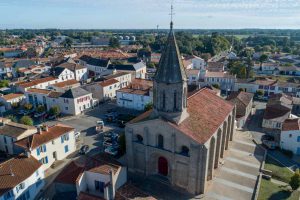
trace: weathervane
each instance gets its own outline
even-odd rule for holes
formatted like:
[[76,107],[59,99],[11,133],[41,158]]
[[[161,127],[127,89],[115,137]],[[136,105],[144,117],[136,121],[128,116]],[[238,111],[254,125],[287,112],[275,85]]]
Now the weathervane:
[[173,29],[173,16],[175,15],[174,10],[173,4],[173,0],[171,2],[171,11],[170,16],[171,14],[171,19],[170,28]]

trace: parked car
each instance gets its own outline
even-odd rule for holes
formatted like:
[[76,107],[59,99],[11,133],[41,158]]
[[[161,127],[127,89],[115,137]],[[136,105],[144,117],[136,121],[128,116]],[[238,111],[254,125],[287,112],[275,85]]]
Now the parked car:
[[79,132],[75,132],[75,139],[79,139],[81,133],[78,131]]
[[79,153],[79,154],[83,155],[87,153],[89,149],[89,146],[88,145],[84,145],[80,148]]
[[47,112],[38,113],[40,112],[34,114],[35,119],[36,118],[44,116],[46,113]]
[[57,118],[57,116],[55,115],[48,115],[47,117],[48,119],[53,120]]
[[269,135],[264,135],[261,137],[261,141],[266,140],[270,141],[274,141],[274,137]]
[[104,128],[104,124],[103,120],[100,120],[96,122],[96,132],[98,133],[102,133]]
[[265,145],[268,149],[272,150],[276,149],[277,145],[278,144],[274,141],[264,140],[262,141],[263,145]]
[[105,148],[105,153],[107,153],[113,156],[116,156],[118,153],[118,148],[113,147],[111,146]]

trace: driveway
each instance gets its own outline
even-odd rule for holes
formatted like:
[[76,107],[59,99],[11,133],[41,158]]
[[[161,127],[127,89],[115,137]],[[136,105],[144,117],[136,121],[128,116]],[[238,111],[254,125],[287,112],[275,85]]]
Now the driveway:
[[204,198],[206,200],[250,200],[254,197],[256,183],[260,170],[260,166],[263,159],[264,151],[255,145],[252,141],[252,135],[248,132],[236,131],[234,141],[230,143],[229,150],[226,152],[223,160],[224,164],[216,170],[212,182],[208,186],[208,190]]

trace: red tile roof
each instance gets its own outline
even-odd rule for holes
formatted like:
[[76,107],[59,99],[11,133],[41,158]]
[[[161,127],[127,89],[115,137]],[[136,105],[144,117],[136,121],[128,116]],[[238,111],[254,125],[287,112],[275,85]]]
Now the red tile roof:
[[15,84],[18,85],[20,87],[26,88],[30,87],[43,83],[56,80],[56,78],[54,77],[45,77],[47,78],[36,79],[38,80],[34,80],[27,82],[23,82]]
[[1,97],[6,100],[6,101],[14,99],[20,97],[24,96],[24,94],[12,93],[10,94],[8,94]]
[[69,80],[62,82],[51,85],[53,86],[63,88],[67,86],[71,86],[76,84],[80,84],[79,83],[77,80],[73,79],[71,80]]
[[255,96],[251,93],[249,93],[241,91],[239,92],[232,92],[228,98],[226,99],[229,101],[235,104],[237,108],[236,114],[238,118],[244,116],[245,116],[247,107],[251,102],[253,100],[253,96]]
[[75,185],[76,183],[76,181],[80,173],[81,174],[83,172],[85,167],[83,166],[78,165],[76,162],[72,161],[69,165],[65,167],[61,173],[56,177],[55,182],[63,183],[66,184],[70,184]]
[[[214,92],[207,88],[203,88],[188,98],[188,109],[189,117],[180,124],[178,125],[168,122],[171,125],[194,140],[202,144],[211,138],[211,137],[218,129],[223,123],[232,111],[234,107],[233,104],[224,100],[220,97],[215,94]],[[132,123],[136,123],[140,121],[146,120],[151,116],[152,111],[148,111],[129,122]]]
[[29,157],[29,158],[24,155],[20,155],[16,157],[6,161],[0,164],[0,193],[1,197],[2,195],[16,186],[21,183],[28,178],[38,170],[41,165],[41,163],[37,161],[33,156]]
[[30,147],[32,149],[34,149],[41,145],[49,142],[69,132],[74,130],[74,128],[62,124],[58,124],[51,127],[48,127],[48,131],[41,131],[41,133],[38,133],[34,134],[15,143],[16,145],[26,149]]
[[291,109],[285,106],[278,104],[276,105],[267,105],[263,118],[267,120],[273,119],[282,118],[282,122],[283,121],[288,118],[289,113],[290,115]]
[[105,87],[118,83],[119,81],[115,79],[110,79],[103,81],[99,83],[100,86]]
[[132,200],[136,199],[143,200],[155,200],[157,199],[148,194],[147,194],[143,191],[131,184],[127,183],[117,190],[116,193],[115,200]]
[[297,119],[286,119],[283,124],[282,127],[282,131],[289,131],[296,130],[300,130],[300,121],[297,117]]
[[80,192],[78,198],[78,200],[105,200],[104,198],[97,196],[87,193],[83,192]]
[[41,94],[48,94],[52,91],[50,90],[42,89],[32,88],[30,89],[28,89],[27,92],[29,92]]

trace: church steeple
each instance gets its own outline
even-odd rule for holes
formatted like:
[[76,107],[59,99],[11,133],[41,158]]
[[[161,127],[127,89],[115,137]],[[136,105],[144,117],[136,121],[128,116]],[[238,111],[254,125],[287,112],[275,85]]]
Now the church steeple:
[[[164,51],[162,53],[158,68],[154,78],[154,95],[153,99],[154,103],[154,111],[155,115],[161,116],[174,123],[179,124],[185,119],[189,116],[187,112],[187,77],[183,65],[180,53],[176,41],[175,35],[173,29],[173,21],[171,17],[170,30],[167,41],[165,45]],[[173,5],[171,8],[171,16],[173,16]]]

